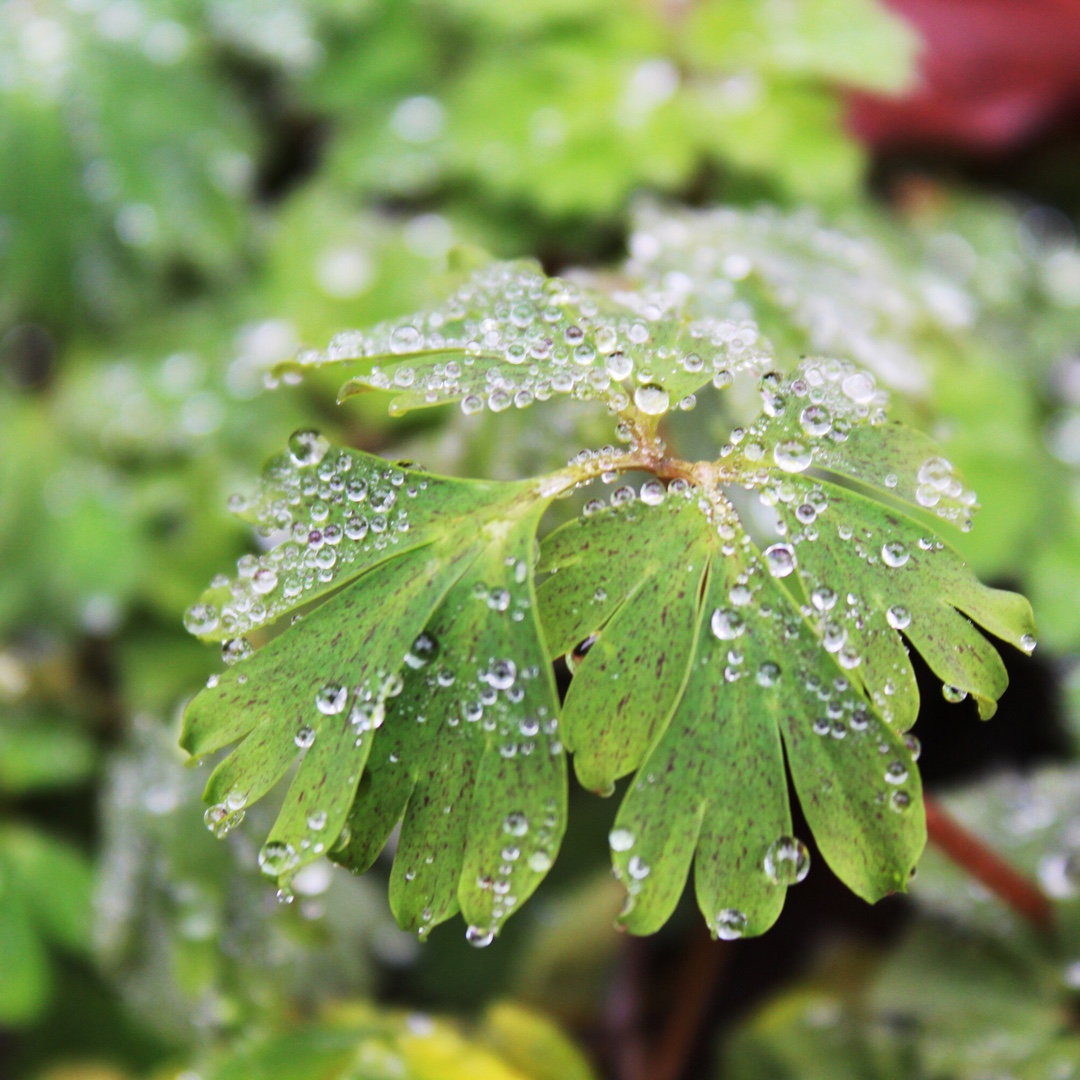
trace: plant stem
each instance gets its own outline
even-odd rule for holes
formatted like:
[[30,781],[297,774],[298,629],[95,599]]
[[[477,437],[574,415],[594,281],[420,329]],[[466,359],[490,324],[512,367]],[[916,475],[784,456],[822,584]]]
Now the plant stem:
[[642,1036],[643,1012],[642,991],[644,960],[643,941],[627,934],[620,948],[605,1008],[604,1026],[611,1063],[616,1080],[644,1080],[648,1077],[644,1041]]
[[999,856],[978,837],[956,821],[934,799],[924,796],[928,839],[957,865],[982,884],[1036,929],[1044,932],[1051,929],[1053,922],[1053,908],[1049,899],[1037,885]]
[[702,925],[696,922],[678,967],[675,985],[675,999],[649,1064],[648,1080],[679,1080],[686,1072],[688,1060],[696,1045],[718,980],[731,951],[722,944],[711,940]]

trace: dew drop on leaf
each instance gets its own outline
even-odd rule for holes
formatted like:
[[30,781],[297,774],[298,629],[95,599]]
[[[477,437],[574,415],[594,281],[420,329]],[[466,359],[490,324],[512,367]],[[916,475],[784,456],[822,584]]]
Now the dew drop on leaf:
[[898,568],[903,566],[909,561],[909,553],[906,547],[900,541],[889,541],[883,545],[881,553],[882,559],[885,564],[892,568]]
[[911,615],[907,608],[900,605],[893,605],[888,608],[886,612],[886,618],[890,626],[897,630],[904,630],[910,625],[911,619]]
[[254,650],[249,640],[245,636],[224,641],[221,648],[223,662],[227,665],[231,666],[251,656]]
[[790,544],[778,543],[765,549],[764,554],[769,571],[774,577],[781,578],[789,576],[795,569],[796,562],[794,550]]
[[639,494],[640,499],[645,505],[653,506],[661,504],[664,500],[666,493],[663,483],[655,478],[642,483]]
[[968,695],[968,691],[950,684],[944,684],[942,688],[942,693],[945,700],[950,703],[959,703],[965,700]]
[[623,852],[628,850],[634,845],[634,836],[630,831],[624,828],[615,828],[609,834],[609,843],[612,850],[616,852]]
[[805,880],[810,868],[810,855],[806,845],[796,838],[789,836],[782,836],[772,843],[766,853],[763,863],[764,871],[771,882],[776,885],[792,885]]
[[529,824],[527,816],[522,811],[511,811],[505,818],[503,824],[503,831],[513,836],[520,837],[525,836],[529,830]]
[[271,841],[263,845],[258,856],[258,863],[263,873],[272,877],[277,877],[293,869],[298,861],[298,856],[292,845],[279,841]]
[[329,441],[318,432],[308,429],[295,431],[288,440],[288,451],[293,462],[298,466],[305,467],[317,465],[322,461],[330,447]]
[[893,784],[899,784],[905,782],[908,777],[908,771],[904,764],[898,760],[893,760],[886,768],[884,777],[887,782]]
[[634,395],[634,401],[637,408],[647,415],[656,416],[662,415],[668,411],[670,404],[669,392],[655,383],[648,383],[637,388]]
[[733,640],[745,632],[745,622],[742,616],[732,608],[716,608],[711,616],[710,625],[713,633],[719,640]]
[[317,692],[315,696],[315,703],[319,711],[325,715],[336,715],[344,710],[348,696],[348,691],[346,687],[338,683],[330,682],[323,685]]
[[412,669],[417,670],[424,667],[438,655],[439,649],[436,637],[426,632],[422,632],[415,640],[404,658],[405,663]]
[[210,633],[217,628],[219,621],[218,609],[214,605],[198,603],[188,608],[184,616],[184,625],[188,632],[198,635]]
[[774,447],[773,455],[777,466],[785,472],[794,473],[800,473],[804,471],[812,464],[813,458],[812,450],[797,440],[785,440]]
[[732,908],[721,909],[716,918],[715,927],[716,935],[719,939],[727,941],[734,940],[742,937],[748,922],[747,916],[740,910]]
[[494,939],[494,932],[471,924],[466,931],[466,941],[475,948],[484,948],[490,945]]

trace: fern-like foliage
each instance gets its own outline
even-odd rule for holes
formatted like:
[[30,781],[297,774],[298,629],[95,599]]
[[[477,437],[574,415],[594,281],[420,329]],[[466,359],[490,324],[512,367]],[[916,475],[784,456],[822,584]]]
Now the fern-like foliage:
[[[975,499],[927,437],[886,420],[887,397],[870,374],[838,359],[807,358],[784,378],[755,324],[696,310],[690,294],[547,278],[531,264],[494,264],[477,272],[441,309],[343,337],[283,373],[326,362],[369,362],[341,391],[390,390],[395,411],[459,400],[465,413],[520,407],[560,394],[601,401],[616,418],[626,448],[581,453],[559,472],[513,484],[451,479],[330,444],[315,432],[297,432],[241,512],[277,544],[213,584],[187,615],[191,631],[222,644],[229,667],[188,706],[183,744],[196,757],[241,744],[218,764],[207,786],[208,824],[223,834],[300,760],[260,861],[280,883],[323,854],[357,871],[369,867],[401,820],[390,899],[399,922],[423,934],[461,910],[472,942],[485,945],[545,877],[566,827],[567,749],[583,784],[602,793],[633,774],[610,838],[614,868],[629,892],[622,920],[632,932],[651,933],[669,918],[693,864],[698,902],[714,935],[727,938],[764,932],[810,867],[807,847],[792,835],[788,772],[824,860],[855,892],[871,901],[904,888],[926,838],[912,724],[919,705],[908,649],[916,648],[956,700],[970,694],[988,717],[1007,682],[999,655],[970,621],[1027,652],[1035,646],[1030,608],[1022,597],[985,588],[935,530],[934,518],[967,528]],[[741,370],[758,372],[763,411],[706,462],[674,457],[658,433],[662,416],[709,383],[723,389]],[[537,542],[540,520],[553,501],[598,477],[650,474],[585,504],[583,515]],[[564,704],[556,694],[550,659],[566,654],[576,670]],[[249,636],[295,612],[292,625],[254,651]],[[746,514],[747,494],[761,499],[765,514]]]

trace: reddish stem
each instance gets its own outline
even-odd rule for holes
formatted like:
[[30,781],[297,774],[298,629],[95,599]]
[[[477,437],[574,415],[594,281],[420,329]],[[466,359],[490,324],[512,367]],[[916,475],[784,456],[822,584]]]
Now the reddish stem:
[[992,850],[977,836],[958,823],[932,798],[924,797],[928,838],[937,848],[1037,929],[1043,931],[1050,930],[1053,920],[1053,909],[1050,901],[1037,885],[1013,867]]
[[685,1074],[688,1061],[699,1039],[722,967],[731,954],[722,944],[712,941],[701,924],[697,923],[686,946],[675,981],[674,1002],[649,1064],[648,1080],[678,1080]]

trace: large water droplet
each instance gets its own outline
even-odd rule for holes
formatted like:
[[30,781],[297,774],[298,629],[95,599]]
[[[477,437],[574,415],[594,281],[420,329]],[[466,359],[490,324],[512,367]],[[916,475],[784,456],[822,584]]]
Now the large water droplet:
[[251,656],[254,650],[248,638],[241,637],[222,642],[222,658],[225,664],[231,666]]
[[788,576],[795,570],[796,562],[794,550],[790,544],[778,543],[766,548],[763,554],[770,573],[775,577],[780,578]]
[[745,620],[739,612],[731,608],[716,608],[711,616],[710,625],[713,633],[719,640],[733,640],[745,632]]
[[796,838],[789,836],[782,836],[772,843],[766,853],[763,864],[766,875],[774,885],[794,885],[804,880],[810,870],[810,855],[806,845]]
[[414,641],[410,649],[404,657],[405,662],[410,668],[417,670],[427,665],[438,655],[439,649],[438,642],[434,636],[426,632],[422,632]]
[[732,908],[721,909],[716,918],[715,927],[716,936],[720,939],[726,941],[735,940],[743,936],[748,922],[747,916],[742,911]]
[[905,629],[910,625],[911,619],[911,615],[907,608],[900,605],[893,605],[888,608],[886,614],[887,621],[891,627],[897,630],[901,630]]
[[668,411],[670,404],[670,398],[667,390],[657,384],[649,383],[637,388],[634,395],[635,405],[644,413],[648,415],[662,415]]
[[194,604],[184,614],[184,626],[191,634],[202,635],[210,633],[217,628],[219,621],[218,609],[212,604]]
[[322,461],[330,447],[330,442],[317,431],[308,429],[295,431],[288,440],[288,450],[293,461],[297,466],[305,467],[317,465]]
[[624,828],[614,828],[609,834],[609,844],[612,850],[616,852],[623,852],[629,850],[633,845],[635,841],[634,835],[628,830]]
[[315,702],[319,711],[325,715],[336,715],[344,710],[348,696],[347,687],[337,683],[330,682],[323,685],[317,692],[315,696]]
[[773,454],[775,462],[780,469],[790,473],[800,473],[804,471],[812,464],[813,458],[812,451],[802,443],[796,440],[787,440],[775,445]]
[[271,841],[263,845],[258,856],[258,863],[263,873],[272,877],[278,877],[295,868],[299,859],[292,845],[279,841]]
[[905,545],[899,541],[889,541],[883,545],[881,553],[882,559],[885,564],[892,568],[898,568],[903,566],[909,561],[909,553]]
[[475,948],[484,948],[490,945],[494,939],[494,931],[482,928],[471,924],[466,931],[466,941]]

